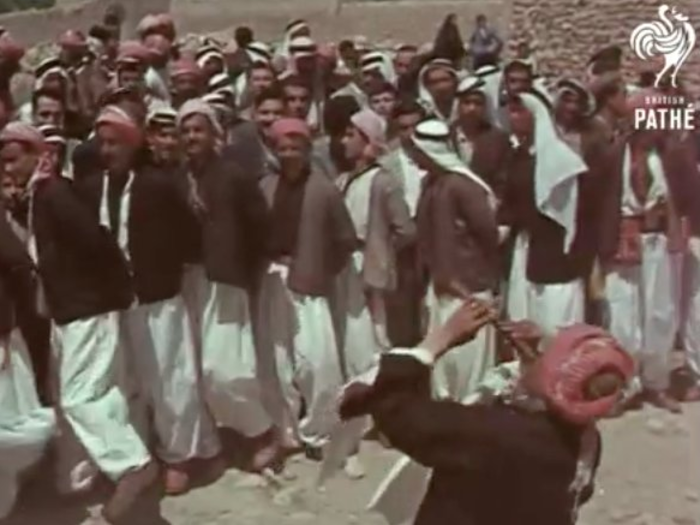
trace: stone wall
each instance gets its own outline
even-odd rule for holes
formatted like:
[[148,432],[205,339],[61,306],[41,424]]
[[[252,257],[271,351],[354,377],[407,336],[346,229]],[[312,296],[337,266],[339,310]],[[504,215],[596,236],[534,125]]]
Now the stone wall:
[[245,24],[252,26],[258,38],[265,40],[276,40],[280,38],[286,23],[295,18],[306,18],[312,26],[317,39],[337,41],[345,37],[362,34],[373,40],[405,40],[416,43],[431,41],[440,23],[448,13],[458,14],[463,37],[468,37],[477,13],[484,13],[492,19],[495,25],[504,31],[508,29],[510,0],[393,0],[360,2],[343,0],[174,0],[173,11],[182,31],[187,32],[217,31]]
[[[31,10],[0,16],[0,25],[9,30],[14,37],[26,46],[30,46],[54,40],[67,29],[75,28],[87,31],[90,27],[101,19],[110,0],[88,0],[78,3],[72,3],[66,6],[60,6],[46,10]],[[146,13],[170,11],[170,0],[119,0],[125,8],[127,13],[126,26],[127,34]]]
[[[641,61],[634,56],[629,44],[630,34],[636,25],[658,19],[658,7],[663,3],[659,0],[514,0],[513,5],[510,32],[513,40],[526,39],[534,40],[539,67],[546,76],[572,75],[580,79],[586,62],[593,52],[607,45],[616,44],[624,48],[625,70],[630,80],[635,80],[635,70]],[[696,94],[700,94],[700,41],[679,74]],[[683,13],[690,17],[700,37],[700,0],[676,0],[673,4]]]

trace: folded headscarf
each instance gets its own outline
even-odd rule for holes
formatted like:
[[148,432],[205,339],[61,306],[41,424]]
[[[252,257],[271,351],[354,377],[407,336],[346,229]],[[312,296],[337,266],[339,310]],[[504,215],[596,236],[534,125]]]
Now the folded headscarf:
[[178,127],[181,128],[186,120],[196,115],[200,115],[206,118],[218,139],[222,139],[225,134],[222,126],[218,119],[215,111],[211,106],[201,98],[191,99],[184,103],[178,111],[177,120]]
[[371,109],[365,109],[352,115],[350,119],[351,123],[363,134],[371,145],[377,149],[377,153],[383,152],[386,148],[386,137],[387,127],[386,120],[381,117]]
[[110,105],[103,108],[96,120],[95,129],[98,129],[103,126],[109,126],[118,131],[124,140],[133,146],[138,146],[141,142],[143,137],[142,130],[133,118],[124,110],[120,107],[115,105]]
[[495,195],[491,187],[478,175],[471,170],[462,160],[452,146],[450,129],[443,121],[436,119],[431,119],[419,123],[415,130],[412,140],[413,145],[439,167],[447,172],[459,174],[468,178],[484,189],[487,195],[490,204],[494,210],[497,204]]
[[203,69],[208,62],[213,59],[222,61],[220,62],[225,62],[225,58],[223,53],[221,49],[214,45],[205,45],[198,50],[196,54],[196,61],[199,67]]
[[140,42],[131,40],[120,43],[117,59],[117,64],[140,64],[145,65],[149,63],[152,55],[150,50]]
[[53,144],[66,145],[66,139],[61,129],[53,125],[47,125],[39,126],[38,130],[42,135],[46,144]]
[[177,111],[167,104],[159,104],[150,111],[147,117],[146,122],[147,126],[175,126],[177,119]]
[[426,85],[425,78],[430,71],[437,69],[443,69],[449,72],[459,82],[459,76],[453,65],[449,60],[443,59],[433,59],[423,66],[419,74],[418,91],[418,98],[421,103],[429,113],[447,122],[452,121],[454,114],[454,107],[451,115],[441,115],[433,98]]
[[535,191],[536,205],[540,212],[564,228],[565,232],[565,252],[568,252],[575,238],[577,229],[578,193],[578,177],[588,171],[588,167],[581,157],[559,136],[549,109],[541,99],[530,93],[523,93],[519,96],[526,108],[532,113],[534,120],[535,180]]
[[561,96],[566,93],[572,93],[582,99],[584,106],[584,116],[592,115],[595,111],[596,107],[596,102],[592,92],[583,84],[575,79],[563,78],[558,81],[555,86],[556,100],[558,102]]
[[291,40],[289,46],[289,52],[291,57],[295,59],[315,56],[317,52],[317,45],[310,37],[304,36],[300,36]]
[[273,138],[276,141],[283,137],[290,136],[300,136],[310,142],[312,136],[310,128],[306,122],[297,118],[281,118],[272,124],[270,131]]
[[17,142],[26,145],[36,153],[40,153],[45,148],[45,139],[41,132],[35,127],[26,123],[18,121],[14,121],[7,124],[0,134],[0,144],[6,144],[12,142]]
[[594,400],[586,399],[586,391],[589,381],[601,372],[611,372],[620,376],[625,383],[631,380],[634,374],[635,366],[633,359],[607,332],[600,328],[582,324],[578,324],[561,330],[549,344],[536,365],[534,382],[537,393],[542,396],[552,411],[568,422],[580,425],[587,425],[608,414],[618,402],[619,391]]
[[252,42],[246,47],[246,51],[250,59],[253,64],[261,62],[268,64],[270,64],[272,59],[272,53],[269,47],[265,43],[261,42]]
[[288,61],[291,57],[290,46],[293,39],[306,33],[310,33],[310,28],[308,24],[305,20],[299,19],[289,23],[285,29],[285,33],[283,41],[279,48],[278,55]]
[[361,71],[365,72],[378,71],[385,81],[395,86],[397,82],[397,77],[392,59],[388,54],[378,51],[368,53],[363,56],[360,62]]

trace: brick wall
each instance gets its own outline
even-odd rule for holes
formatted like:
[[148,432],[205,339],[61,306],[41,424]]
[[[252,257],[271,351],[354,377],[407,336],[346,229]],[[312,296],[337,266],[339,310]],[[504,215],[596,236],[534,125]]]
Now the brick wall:
[[[538,62],[543,73],[549,76],[571,75],[580,78],[586,62],[594,51],[610,44],[618,44],[624,49],[625,71],[631,81],[635,78],[635,68],[639,63],[629,46],[629,38],[634,27],[640,23],[658,19],[657,9],[663,2],[659,0],[513,0],[510,34],[514,39],[527,38],[532,39],[537,47]],[[697,31],[699,42],[678,76],[686,81],[697,96],[700,92],[700,0],[677,0],[671,4],[690,17]]]

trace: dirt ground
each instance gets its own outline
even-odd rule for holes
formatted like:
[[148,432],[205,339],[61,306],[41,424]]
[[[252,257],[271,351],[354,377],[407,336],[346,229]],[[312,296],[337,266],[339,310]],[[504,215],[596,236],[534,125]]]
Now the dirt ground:
[[[686,406],[685,415],[675,416],[649,408],[602,424],[604,436],[604,457],[598,480],[596,497],[583,510],[579,525],[700,525],[700,404]],[[231,470],[216,482],[200,487],[183,497],[162,499],[156,491],[144,497],[131,516],[124,520],[125,525],[384,525],[383,518],[364,511],[369,499],[397,456],[373,442],[363,446],[362,457],[368,469],[367,478],[353,482],[341,474],[329,482],[324,493],[314,488],[319,466],[306,460],[293,461],[287,469],[295,478],[269,484],[261,478]],[[72,501],[58,498],[49,488],[50,484],[45,480],[33,483],[25,490],[18,511],[2,525],[81,525],[95,501]]]

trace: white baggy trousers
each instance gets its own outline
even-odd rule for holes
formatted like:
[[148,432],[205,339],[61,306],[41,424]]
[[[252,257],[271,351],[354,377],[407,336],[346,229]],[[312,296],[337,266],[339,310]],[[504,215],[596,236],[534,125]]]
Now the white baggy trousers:
[[57,371],[59,424],[58,457],[59,490],[68,493],[84,488],[94,477],[94,467],[85,459],[85,453],[96,467],[110,479],[116,482],[128,472],[145,466],[152,458],[130,419],[126,390],[126,353],[121,343],[118,311],[53,327],[52,339]]
[[3,366],[0,370],[0,519],[7,517],[13,508],[19,489],[18,479],[21,474],[40,460],[48,443],[55,431],[55,415],[53,410],[41,406],[37,395],[31,362],[24,342],[18,330],[14,330],[0,345],[0,362]]
[[689,241],[689,249],[685,259],[683,280],[684,306],[684,320],[683,333],[684,347],[687,357],[687,363],[695,378],[696,384],[700,386],[700,237],[692,237]]
[[[287,286],[289,267],[278,264],[271,264],[263,280],[259,300],[259,322],[261,338],[260,353],[264,368],[264,379],[269,396],[268,401],[277,421],[282,422],[282,430],[291,438],[300,439],[309,446],[319,447],[324,445],[337,418],[335,414],[336,399],[343,384],[335,332],[328,300],[324,297],[313,297],[292,292]],[[302,399],[305,403],[306,415],[299,421]]]
[[257,359],[253,334],[248,293],[243,289],[209,281],[202,266],[194,266],[187,271],[183,293],[192,317],[192,324],[195,328],[195,341],[201,350],[202,386],[205,400],[216,422],[220,426],[232,429],[249,438],[261,436],[272,428],[272,422],[265,408],[259,379],[257,373]]
[[527,277],[527,265],[529,245],[529,240],[527,234],[521,232],[516,239],[508,284],[507,301],[507,311],[509,319],[514,321],[531,320],[540,327],[545,335],[552,336],[562,328],[585,321],[585,292],[584,283],[582,279],[564,283],[552,284],[538,284],[530,282]]
[[196,352],[190,323],[183,298],[179,295],[171,299],[135,307],[123,314],[123,327],[132,362],[139,381],[140,397],[150,409],[158,441],[158,457],[167,464],[183,463],[195,457],[210,458],[216,456],[220,450],[213,423],[202,400],[198,376]]
[[642,234],[642,263],[638,265],[614,266],[606,275],[606,294],[610,310],[610,332],[636,360],[642,387],[656,391],[663,391],[669,387],[673,344],[680,323],[680,299],[679,272],[683,254],[669,254],[667,239],[663,233]]

